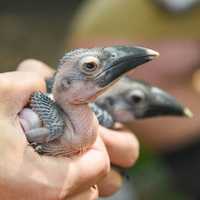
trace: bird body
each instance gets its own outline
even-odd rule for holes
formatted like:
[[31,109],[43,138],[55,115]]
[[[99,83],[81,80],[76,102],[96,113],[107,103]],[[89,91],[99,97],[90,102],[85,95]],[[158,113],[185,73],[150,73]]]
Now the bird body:
[[[67,156],[71,156],[80,152],[84,152],[87,148],[93,144],[96,138],[96,133],[98,130],[98,122],[96,118],[91,110],[87,104],[79,105],[75,105],[65,104],[62,109],[56,101],[50,100],[48,96],[41,93],[37,91],[32,98],[30,104],[33,109],[42,119],[44,127],[38,130],[40,134],[36,134],[34,138],[34,135],[30,130],[31,138],[27,134],[29,141],[34,142],[40,143],[43,145],[37,145],[37,151],[49,155],[55,156],[60,155]],[[46,129],[46,135],[44,133]],[[42,133],[42,137],[40,137]]]
[[[30,142],[38,153],[54,156],[72,156],[88,149],[93,144],[96,139],[98,131],[98,122],[88,103],[90,103],[103,93],[124,74],[135,67],[151,60],[158,54],[152,50],[139,47],[115,46],[111,47],[86,49],[76,49],[66,54],[61,60],[60,65],[54,77],[52,88],[53,100],[49,98],[49,96],[40,92],[35,92],[30,99],[30,106],[34,113],[38,115],[38,119],[42,122],[42,126],[37,128],[29,127],[25,129],[25,133],[29,142]],[[23,117],[23,110],[21,115]]]

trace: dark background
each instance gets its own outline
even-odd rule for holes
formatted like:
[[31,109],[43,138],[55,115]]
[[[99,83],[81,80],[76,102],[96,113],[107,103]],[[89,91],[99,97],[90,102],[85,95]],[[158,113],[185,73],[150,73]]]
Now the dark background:
[[53,1],[49,1],[45,0],[41,1],[37,0],[11,1],[0,0],[0,72],[11,70],[15,69],[17,64],[24,59],[29,58],[35,58],[43,61],[49,64],[54,67],[56,66],[58,60],[63,54],[66,48],[65,40],[68,32],[70,28],[69,24],[73,16],[76,12],[77,8],[81,4],[82,0],[75,0],[71,1],[65,0]]

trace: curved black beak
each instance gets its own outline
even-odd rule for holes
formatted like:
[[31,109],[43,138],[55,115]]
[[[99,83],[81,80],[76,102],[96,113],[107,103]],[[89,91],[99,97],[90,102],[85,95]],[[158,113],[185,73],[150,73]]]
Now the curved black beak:
[[160,89],[156,87],[152,87],[151,93],[152,91],[152,97],[149,103],[149,108],[150,109],[146,110],[145,117],[168,116],[176,116],[192,118],[193,115],[189,108],[185,107],[178,102],[175,97],[174,97]]
[[150,49],[145,48],[141,47],[119,46],[115,46],[113,47],[108,47],[103,49],[107,55],[111,55],[110,56],[106,61],[105,65],[102,72],[96,77],[96,81],[97,83],[100,87],[104,87],[108,85],[121,76],[130,70],[136,68],[136,67],[145,63],[153,59],[159,55],[160,54]]

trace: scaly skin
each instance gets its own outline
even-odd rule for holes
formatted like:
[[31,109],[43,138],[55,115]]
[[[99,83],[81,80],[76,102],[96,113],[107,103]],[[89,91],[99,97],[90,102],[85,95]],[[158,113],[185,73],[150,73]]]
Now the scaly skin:
[[[77,49],[66,54],[61,61],[54,80],[52,92],[54,101],[44,94],[36,92],[32,95],[31,102],[32,109],[38,114],[38,119],[42,120],[43,126],[38,128],[32,129],[32,127],[28,127],[25,131],[28,140],[34,146],[36,151],[43,154],[54,156],[71,156],[78,153],[83,152],[93,144],[96,139],[98,131],[98,123],[94,114],[87,104],[93,101],[109,87],[122,75],[135,67],[151,60],[159,54],[151,50],[139,47],[114,46],[116,47],[85,49]],[[53,123],[53,119],[56,119],[59,126]],[[64,128],[61,127],[64,121]]]

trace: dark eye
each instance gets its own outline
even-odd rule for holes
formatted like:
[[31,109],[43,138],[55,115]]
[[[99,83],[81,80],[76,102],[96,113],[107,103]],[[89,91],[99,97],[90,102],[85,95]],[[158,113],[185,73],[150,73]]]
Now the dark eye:
[[133,104],[138,104],[145,100],[145,92],[143,90],[139,89],[136,89],[132,90],[129,94],[129,98],[130,102],[135,103]]
[[117,57],[117,54],[116,53],[112,53],[111,56],[113,58]]
[[87,56],[87,57],[82,58],[80,62],[80,67],[81,71],[87,75],[92,75],[97,72],[98,68],[99,70],[100,63],[99,59],[96,57],[91,56]]
[[85,70],[89,71],[93,71],[98,67],[96,63],[94,62],[88,62],[90,63],[85,63],[84,66]]
[[142,100],[142,97],[137,95],[132,95],[131,97],[131,101],[137,104],[138,102],[139,104]]

